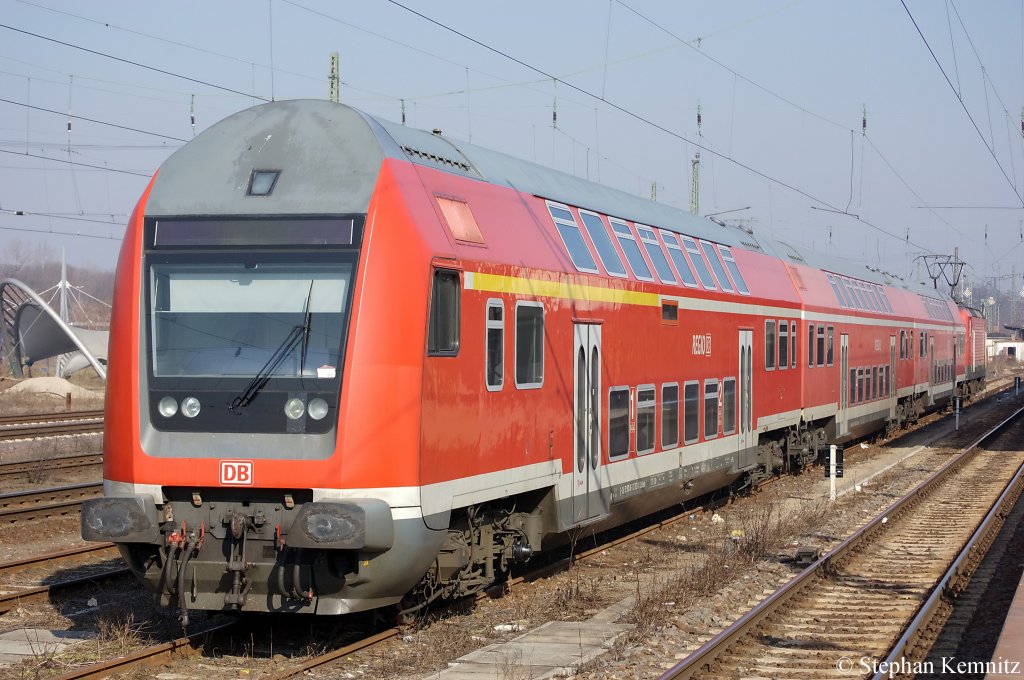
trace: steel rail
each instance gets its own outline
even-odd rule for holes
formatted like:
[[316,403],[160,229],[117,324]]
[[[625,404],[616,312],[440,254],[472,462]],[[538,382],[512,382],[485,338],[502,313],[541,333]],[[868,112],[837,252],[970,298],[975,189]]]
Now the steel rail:
[[41,458],[0,464],[0,479],[13,477],[26,476],[58,470],[68,470],[80,468],[94,467],[102,464],[103,456],[99,453],[81,455]]
[[101,419],[105,416],[103,409],[93,410],[75,411],[45,414],[12,415],[0,416],[0,428],[15,425],[26,425],[32,423],[37,423],[56,422],[74,420],[90,420]]
[[34,586],[4,594],[0,594],[0,614],[11,610],[20,605],[31,602],[42,602],[50,600],[56,593],[78,587],[121,576],[130,574],[130,570],[126,566],[122,566],[86,575],[79,576],[52,583]]
[[63,435],[83,434],[103,431],[104,425],[103,420],[91,420],[89,421],[63,421],[45,424],[34,423],[25,425],[9,426],[0,428],[0,440],[11,440],[58,436]]
[[95,556],[99,553],[115,551],[117,546],[112,543],[94,543],[82,546],[0,563],[0,575],[4,575],[14,573],[35,567],[44,566],[50,566],[56,563],[62,563],[74,558]]
[[13,524],[21,521],[73,514],[79,510],[83,499],[95,497],[102,494],[103,487],[102,483],[85,483],[59,487],[0,495],[0,524]]
[[203,645],[206,639],[210,634],[222,632],[236,625],[238,621],[223,621],[205,629],[168,642],[152,646],[124,656],[75,669],[58,676],[53,680],[83,680],[93,678],[105,678],[138,666],[158,663],[178,654],[195,654]]
[[710,672],[712,665],[718,656],[746,635],[756,629],[764,620],[797,594],[817,576],[826,577],[831,570],[834,563],[838,563],[879,533],[886,530],[886,525],[892,518],[902,514],[915,504],[929,491],[946,480],[947,476],[964,465],[976,454],[980,445],[997,436],[1007,427],[1024,413],[1023,406],[963,449],[930,477],[917,485],[908,493],[896,501],[836,547],[813,563],[775,592],[662,675],[662,679],[690,678],[699,673]]

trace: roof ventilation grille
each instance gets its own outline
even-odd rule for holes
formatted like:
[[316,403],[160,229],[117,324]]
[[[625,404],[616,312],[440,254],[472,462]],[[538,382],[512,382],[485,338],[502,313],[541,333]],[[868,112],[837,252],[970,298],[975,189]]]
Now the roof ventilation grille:
[[467,163],[458,161],[426,152],[404,145],[400,147],[409,157],[415,160],[428,161],[438,165],[446,166],[460,169],[465,172],[470,172],[472,167]]

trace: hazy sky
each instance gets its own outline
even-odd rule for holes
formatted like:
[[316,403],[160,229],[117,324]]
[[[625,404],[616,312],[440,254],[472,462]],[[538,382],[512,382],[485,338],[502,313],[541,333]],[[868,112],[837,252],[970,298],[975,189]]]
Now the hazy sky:
[[[231,113],[273,98],[326,98],[329,54],[340,52],[342,101],[384,118],[401,120],[403,100],[408,124],[488,146],[647,197],[655,183],[658,201],[689,209],[691,159],[701,150],[700,212],[744,209],[728,215],[776,237],[907,275],[917,254],[960,252],[976,278],[1024,271],[1024,139],[1020,130],[1024,97],[1024,3],[998,0],[811,0],[744,2],[613,0],[539,2],[255,0],[244,2],[69,2],[0,0],[0,261],[16,241],[67,249],[72,263],[113,267],[124,223],[153,170],[182,143]],[[863,106],[867,107],[867,136],[861,134]],[[503,55],[439,26],[450,27]]]

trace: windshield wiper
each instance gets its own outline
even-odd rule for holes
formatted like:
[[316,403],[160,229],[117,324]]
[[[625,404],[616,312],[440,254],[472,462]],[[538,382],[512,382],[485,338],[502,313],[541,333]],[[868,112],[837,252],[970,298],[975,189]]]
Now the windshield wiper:
[[[313,282],[311,281],[307,296],[302,324],[294,326],[261,369],[257,373],[247,386],[231,403],[230,410],[236,413],[254,400],[280,366],[300,342],[303,344],[301,362],[304,363],[311,320],[310,305]],[[300,366],[300,378],[302,374],[302,367]]]

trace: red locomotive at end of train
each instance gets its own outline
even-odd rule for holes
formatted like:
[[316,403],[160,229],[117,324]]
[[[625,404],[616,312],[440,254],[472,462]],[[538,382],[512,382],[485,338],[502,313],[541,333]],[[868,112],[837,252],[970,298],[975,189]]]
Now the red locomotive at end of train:
[[743,486],[813,460],[822,446],[906,423],[956,394],[971,396],[984,378],[984,327],[977,315],[935,291],[843,261],[797,248],[492,151],[375,118],[340,104],[286,100],[241,111],[205,131],[163,163],[130,219],[119,259],[109,353],[103,498],[83,502],[82,536],[117,543],[132,571],[187,620],[188,609],[342,613],[394,605],[406,611],[479,591],[506,576],[511,565],[565,540],[578,527],[604,528],[719,488]]

